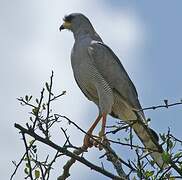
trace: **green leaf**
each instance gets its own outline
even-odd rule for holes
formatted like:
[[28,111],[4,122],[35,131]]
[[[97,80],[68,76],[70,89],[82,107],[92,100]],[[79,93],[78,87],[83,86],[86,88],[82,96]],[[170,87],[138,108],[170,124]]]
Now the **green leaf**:
[[124,139],[127,143],[129,140],[129,138],[124,138]]
[[39,170],[35,170],[34,174],[35,172],[35,177],[37,180],[40,176],[40,171]]
[[32,111],[34,115],[37,115],[38,113],[38,108],[33,108]]
[[150,160],[150,164],[153,166],[155,163],[155,161],[154,160]]
[[179,152],[175,154],[174,157],[175,158],[180,158],[178,157],[182,156],[182,152]]
[[36,140],[33,139],[29,141],[29,145],[31,146],[34,142]]
[[147,171],[146,170],[145,175],[147,178],[153,176],[154,172],[155,171]]
[[29,174],[27,166],[24,170],[25,174]]
[[169,180],[175,180],[175,177],[169,177]]
[[142,176],[142,173],[139,171],[137,171],[137,175],[141,180]]
[[169,149],[172,149],[173,147],[173,142],[170,140],[168,140],[168,145]]
[[30,167],[28,162],[27,164],[26,162],[26,167],[29,168]]
[[182,171],[182,163],[180,163],[179,166]]
[[29,159],[26,157],[25,156],[24,161],[27,161]]
[[170,161],[170,154],[167,152],[163,152],[162,154],[162,158],[164,162],[169,163]]

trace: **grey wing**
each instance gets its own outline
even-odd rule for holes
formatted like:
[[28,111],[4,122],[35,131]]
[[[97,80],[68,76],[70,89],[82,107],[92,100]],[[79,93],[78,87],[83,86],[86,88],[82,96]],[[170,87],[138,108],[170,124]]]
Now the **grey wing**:
[[132,108],[141,109],[141,107],[138,99],[138,95],[135,87],[128,75],[123,66],[118,58],[110,48],[101,42],[93,41],[88,49],[89,54],[92,60],[94,65],[95,65],[99,72],[114,90],[118,92],[119,94]]

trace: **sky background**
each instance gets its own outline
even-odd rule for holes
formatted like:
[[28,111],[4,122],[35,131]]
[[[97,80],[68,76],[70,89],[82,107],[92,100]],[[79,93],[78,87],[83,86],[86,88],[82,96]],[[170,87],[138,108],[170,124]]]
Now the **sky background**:
[[[27,94],[31,94],[35,97],[39,97],[41,89],[46,81],[48,81],[51,74],[51,70],[54,70],[54,87],[56,92],[67,91],[67,95],[63,97],[58,101],[54,105],[55,112],[67,116],[86,130],[94,119],[97,114],[97,109],[95,105],[87,100],[76,85],[73,77],[70,60],[70,52],[74,41],[73,36],[69,31],[59,32],[59,27],[65,14],[76,12],[84,13],[90,20],[98,33],[106,44],[111,47],[120,59],[134,83],[138,91],[140,101],[143,107],[161,104],[165,98],[172,102],[180,101],[182,97],[182,82],[181,78],[182,56],[182,21],[181,0],[140,1],[136,0],[130,1],[112,1],[106,0],[96,1],[72,0],[68,1],[58,0],[33,0],[29,1],[17,0],[12,1],[8,0],[0,0],[0,46],[1,50],[0,57],[1,64],[0,69],[0,78],[1,86],[0,91],[1,99],[0,103],[1,111],[1,121],[0,140],[1,144],[0,153],[0,169],[1,179],[8,179],[15,168],[11,163],[12,159],[18,161],[24,151],[24,147],[17,130],[13,126],[14,122],[24,124],[27,122],[29,109],[20,106],[16,98]],[[173,108],[146,112],[146,116],[152,119],[151,125],[158,133],[167,132],[167,128],[171,127],[172,133],[180,139],[182,138],[181,128],[182,106]],[[91,179],[98,178],[101,180],[107,179],[78,163],[77,165],[72,168],[70,179]],[[63,123],[63,127],[68,129],[73,143],[78,146],[82,143],[83,135],[78,132],[78,130]],[[101,153],[96,150],[91,150],[86,156],[92,161],[96,162],[100,165],[98,158]],[[56,142],[63,143],[60,129],[56,129],[53,133]],[[52,180],[60,174],[62,165],[65,163],[66,159],[58,163],[60,172],[53,172]],[[117,150],[123,157],[127,156],[126,149],[117,146]],[[23,179],[24,175],[21,168],[14,179]],[[109,118],[108,123],[112,124],[113,119]],[[105,166],[112,171],[111,166],[107,165]],[[46,152],[46,147],[41,151]]]

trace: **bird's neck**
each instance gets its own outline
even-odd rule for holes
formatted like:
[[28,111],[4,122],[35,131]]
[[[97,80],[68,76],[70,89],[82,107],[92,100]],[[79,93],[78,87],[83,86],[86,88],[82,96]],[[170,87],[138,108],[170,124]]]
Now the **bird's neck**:
[[103,41],[102,40],[98,34],[96,33],[94,29],[87,29],[79,28],[77,31],[73,32],[75,41],[80,40],[87,37],[88,38],[89,37],[93,40],[99,41]]

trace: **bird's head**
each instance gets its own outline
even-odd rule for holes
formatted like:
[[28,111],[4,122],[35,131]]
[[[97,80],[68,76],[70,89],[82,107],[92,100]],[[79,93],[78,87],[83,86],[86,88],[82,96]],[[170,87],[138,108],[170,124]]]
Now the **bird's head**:
[[94,30],[88,18],[84,15],[80,13],[71,13],[73,14],[66,15],[63,19],[64,23],[60,26],[60,31],[64,30],[62,29],[67,29],[72,31],[74,33],[78,32],[80,30],[90,31]]

